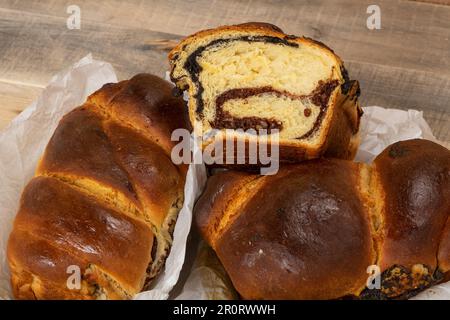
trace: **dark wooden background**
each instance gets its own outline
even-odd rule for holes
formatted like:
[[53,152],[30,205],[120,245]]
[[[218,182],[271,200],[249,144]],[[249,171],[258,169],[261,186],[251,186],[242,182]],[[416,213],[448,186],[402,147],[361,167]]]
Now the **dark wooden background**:
[[[411,108],[422,110],[435,135],[446,144],[450,145],[450,0],[409,1],[381,0],[334,0],[276,1],[272,0],[162,1],[136,1],[102,0],[88,1],[62,0],[26,1],[0,0],[0,129],[4,127],[36,97],[54,74],[92,51],[94,58],[112,62],[120,80],[141,72],[149,72],[162,76],[168,68],[166,59],[167,51],[182,37],[204,28],[249,21],[263,21],[277,24],[288,33],[313,37],[328,44],[345,62],[352,78],[360,80],[362,88],[362,105],[375,105],[405,109]],[[381,7],[381,30],[369,30],[366,26],[367,6],[375,3]],[[66,27],[67,7],[74,4],[81,8],[81,30],[70,30]]]

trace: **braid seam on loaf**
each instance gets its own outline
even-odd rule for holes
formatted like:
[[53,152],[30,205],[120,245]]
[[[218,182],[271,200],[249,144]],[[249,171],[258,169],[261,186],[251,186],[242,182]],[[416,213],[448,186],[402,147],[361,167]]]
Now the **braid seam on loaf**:
[[[133,295],[120,285],[118,281],[110,274],[97,265],[90,263],[86,261],[86,270],[95,266],[96,270],[100,272],[108,283],[110,287],[114,289],[115,293],[120,292],[118,295],[128,298],[132,297]],[[68,254],[69,256],[76,257],[77,253],[71,250],[66,246],[59,247],[54,244],[47,238],[41,234],[37,234],[29,230],[18,228],[20,232],[28,234],[32,238],[43,241],[49,246],[57,250],[62,251]],[[87,282],[84,278],[86,271],[82,277],[81,287],[82,285],[81,291],[85,290],[87,295],[90,296],[89,291],[93,291],[88,288],[95,288],[99,291],[105,291],[104,286],[101,286],[97,278]],[[33,281],[30,285],[30,289],[35,297],[38,296],[33,287],[33,283],[37,278],[40,281],[42,281],[40,277],[26,270],[22,270],[31,274]],[[95,291],[92,293],[92,297],[95,297]],[[46,279],[47,282],[52,282],[50,281]]]

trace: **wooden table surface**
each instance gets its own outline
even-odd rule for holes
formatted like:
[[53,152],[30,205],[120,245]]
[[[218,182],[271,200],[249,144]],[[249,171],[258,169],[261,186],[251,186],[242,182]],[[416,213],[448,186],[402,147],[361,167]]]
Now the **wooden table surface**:
[[[128,78],[137,73],[148,72],[162,76],[168,68],[166,59],[167,51],[182,37],[204,28],[250,21],[263,21],[277,24],[287,33],[312,37],[329,45],[344,60],[352,78],[360,80],[363,105],[376,105],[395,108],[423,110],[425,117],[437,138],[450,146],[450,0],[407,1],[383,0],[330,0],[286,1],[264,0],[168,1],[164,0],[148,1],[95,0],[91,1],[59,0],[29,1],[0,0],[0,129],[4,127],[32,101],[36,98],[54,74],[91,52],[95,58],[112,63],[120,79]],[[81,30],[69,30],[66,26],[67,6],[77,4],[81,10]],[[369,15],[366,11],[369,4],[378,4],[381,10],[381,30],[369,30],[365,24]]]

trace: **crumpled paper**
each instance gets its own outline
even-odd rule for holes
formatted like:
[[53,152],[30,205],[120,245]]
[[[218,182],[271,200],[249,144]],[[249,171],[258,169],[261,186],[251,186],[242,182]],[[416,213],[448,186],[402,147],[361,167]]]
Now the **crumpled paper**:
[[[439,143],[433,135],[429,126],[424,119],[422,111],[412,110],[405,111],[394,109],[388,109],[376,106],[364,108],[364,114],[361,120],[361,142],[356,156],[355,161],[369,163],[389,145],[398,141],[419,138],[427,139]],[[235,291],[223,275],[222,266],[210,261],[214,261],[213,253],[209,252],[210,249],[200,244],[198,251],[196,260],[185,283],[183,288],[176,299],[218,299],[223,300],[234,299]],[[411,299],[415,300],[450,300],[450,282],[448,282],[431,287]]]
[[396,142],[410,139],[421,138],[433,141],[438,142],[433,135],[429,126],[423,117],[423,112],[415,110],[408,110],[388,109],[376,106],[362,108],[364,112],[361,122],[360,129],[361,142],[356,156],[354,161],[369,163],[389,145]]
[[[13,299],[10,284],[10,278],[6,256],[6,250],[7,242],[18,207],[21,194],[24,187],[33,176],[38,161],[61,118],[67,113],[76,107],[84,103],[87,97],[106,83],[117,82],[117,78],[112,66],[108,63],[94,60],[90,54],[78,62],[54,76],[37,100],[16,117],[7,128],[0,132],[0,264],[0,299]],[[188,170],[185,188],[185,200],[175,227],[173,244],[164,269],[160,276],[154,281],[152,290],[138,294],[137,299],[167,299],[170,291],[176,283],[183,265],[186,247],[186,239],[190,230],[193,204],[201,191],[206,180],[206,171],[203,165],[191,165]],[[194,152],[199,152],[197,147]]]
[[195,251],[196,257],[194,264],[180,294],[175,298],[178,300],[234,300],[239,299],[239,296],[233,287],[232,283],[218,258],[212,248],[208,246],[203,240],[199,241],[197,250]]

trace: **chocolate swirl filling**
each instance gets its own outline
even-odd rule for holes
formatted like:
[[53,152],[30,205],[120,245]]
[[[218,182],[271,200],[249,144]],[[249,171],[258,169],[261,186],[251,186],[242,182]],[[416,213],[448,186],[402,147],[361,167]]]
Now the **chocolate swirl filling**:
[[[294,42],[288,41],[288,38],[281,38],[270,36],[243,36],[239,37],[223,39],[217,39],[212,41],[206,45],[198,47],[195,51],[190,54],[186,61],[184,65],[184,69],[190,74],[192,80],[197,87],[197,91],[195,97],[197,102],[196,111],[198,113],[203,113],[204,103],[202,99],[202,96],[204,89],[199,79],[199,75],[202,69],[197,60],[198,57],[201,56],[204,51],[213,47],[221,45],[230,42],[234,41],[255,42],[260,42],[278,44],[294,47],[300,46]],[[172,78],[172,81],[176,82],[177,79]]]
[[[277,129],[281,131],[283,128],[283,123],[277,119],[271,118],[263,118],[254,116],[237,118],[232,115],[223,109],[223,105],[227,100],[236,99],[244,99],[248,97],[266,93],[270,93],[295,99],[307,101],[308,100],[313,104],[320,107],[320,112],[314,123],[312,128],[298,139],[303,139],[311,136],[317,131],[324,116],[328,102],[332,92],[340,83],[336,80],[331,80],[327,81],[320,81],[318,85],[314,91],[307,95],[296,95],[286,92],[277,90],[270,86],[266,86],[257,88],[246,88],[232,89],[224,92],[216,98],[216,118],[211,124],[212,128],[223,129],[233,129],[240,128],[245,130],[252,129],[267,129],[270,134],[270,129]],[[197,60],[205,50],[230,42],[234,41],[271,43],[293,47],[298,47],[299,44],[289,40],[297,38],[286,35],[282,38],[271,36],[245,36],[223,39],[216,39],[205,45],[199,47],[189,55],[183,67],[190,75],[197,88],[195,96],[196,102],[196,112],[202,116],[204,106],[204,102],[202,96],[204,89],[202,84],[199,80],[199,75],[202,69]],[[311,110],[307,108],[304,111],[305,118],[311,116]],[[350,82],[346,77],[342,89],[349,87]],[[332,50],[322,44],[321,45],[332,52]],[[347,74],[345,69],[343,69],[345,76]]]
[[[254,88],[240,88],[228,90],[219,95],[216,99],[216,115],[214,120],[211,124],[212,128],[223,129],[235,129],[239,128],[244,130],[253,129],[267,129],[269,134],[271,129],[277,129],[281,131],[283,128],[283,123],[277,119],[271,118],[263,118],[254,116],[248,117],[236,117],[232,115],[227,111],[223,110],[223,106],[226,101],[234,99],[245,99],[249,97],[269,93],[280,97],[284,96],[294,100],[300,100],[305,103],[309,102],[319,107],[320,112],[311,129],[297,139],[303,139],[309,137],[318,129],[326,111],[327,105],[332,92],[340,83],[336,80],[332,80],[325,82],[321,80],[315,90],[310,95],[297,95],[284,91],[277,90],[270,86]],[[304,111],[305,118],[311,115],[311,110],[307,108]]]

